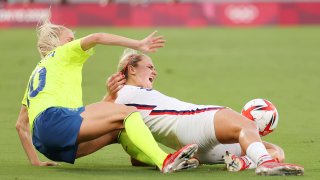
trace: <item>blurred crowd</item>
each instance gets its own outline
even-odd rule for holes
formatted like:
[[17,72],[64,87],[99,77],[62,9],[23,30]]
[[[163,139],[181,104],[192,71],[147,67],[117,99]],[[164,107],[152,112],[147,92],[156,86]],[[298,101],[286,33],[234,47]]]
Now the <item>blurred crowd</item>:
[[310,2],[320,1],[320,0],[0,0],[0,3],[8,3],[12,4],[17,3],[36,3],[57,4],[66,4],[87,3],[97,3],[102,5],[106,5],[110,3],[121,3],[142,4],[147,3],[166,2],[170,3],[185,2],[307,2],[305,1]]
[[0,3],[8,3],[12,4],[19,3],[37,3],[56,4],[67,4],[86,3],[97,3],[103,5],[105,5],[111,3],[125,3],[140,4],[154,2],[172,2],[170,3],[178,2],[178,0],[0,0]]

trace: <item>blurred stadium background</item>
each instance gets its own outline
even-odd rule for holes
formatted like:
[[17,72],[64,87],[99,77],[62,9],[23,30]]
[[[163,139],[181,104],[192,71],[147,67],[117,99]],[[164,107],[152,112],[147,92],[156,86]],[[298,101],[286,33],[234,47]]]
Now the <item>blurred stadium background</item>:
[[[131,167],[127,156],[118,145],[112,145],[90,156],[79,159],[75,165],[62,164],[62,166],[38,168],[29,166],[18,137],[14,127],[20,108],[20,104],[30,73],[40,59],[36,49],[36,39],[35,26],[40,19],[51,11],[53,22],[72,27],[76,33],[76,37],[81,37],[94,32],[108,32],[141,39],[156,28],[167,40],[166,47],[151,55],[157,68],[158,76],[155,87],[166,94],[187,101],[200,104],[215,104],[228,106],[239,111],[246,102],[255,98],[267,98],[277,106],[280,116],[278,129],[263,139],[280,145],[285,150],[287,162],[305,165],[306,174],[300,179],[320,179],[320,159],[317,155],[320,148],[319,118],[320,60],[320,26],[320,0],[50,0],[0,0],[0,92],[1,96],[0,107],[1,121],[0,140],[0,179],[155,179],[240,179],[257,178],[252,170],[239,173],[227,173],[222,165],[204,165],[194,170],[167,175],[163,175],[151,168],[135,168]],[[96,47],[96,53],[84,67],[83,87],[85,104],[100,101],[105,92],[104,85],[106,78],[116,70],[117,60],[123,49],[118,47],[100,47]],[[271,179],[284,179],[282,176]]]
[[64,24],[68,26],[133,26],[138,27],[145,26],[181,26],[194,27],[217,26],[246,26],[269,25],[295,25],[320,24],[320,1],[316,0],[9,0],[0,4],[0,27],[33,26],[45,15],[51,10],[52,14],[52,19],[54,22]]

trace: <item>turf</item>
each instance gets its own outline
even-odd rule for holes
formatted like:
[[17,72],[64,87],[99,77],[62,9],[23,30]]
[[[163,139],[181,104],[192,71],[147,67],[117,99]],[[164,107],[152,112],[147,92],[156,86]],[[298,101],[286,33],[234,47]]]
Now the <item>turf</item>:
[[[187,101],[200,104],[215,104],[227,106],[239,111],[246,102],[254,98],[267,98],[277,106],[280,116],[280,121],[275,132],[266,137],[265,140],[278,144],[285,150],[287,162],[300,164],[305,167],[305,175],[301,177],[293,177],[289,179],[318,179],[320,175],[320,159],[317,154],[320,148],[320,140],[318,112],[319,104],[320,75],[319,26],[311,27],[275,27],[253,28],[199,28],[195,29],[173,28],[158,28],[159,32],[165,36],[167,40],[166,47],[155,54],[151,55],[157,68],[158,76],[155,88],[168,95]],[[1,99],[0,108],[1,119],[0,142],[0,179],[172,179],[237,179],[258,178],[252,170],[239,173],[229,173],[223,170],[223,165],[205,165],[193,170],[165,175],[151,168],[135,168],[130,166],[128,158],[119,145],[109,146],[90,156],[79,159],[75,165],[62,164],[57,167],[33,167],[29,165],[15,130],[15,124],[20,108],[20,104],[30,73],[39,60],[39,56],[35,47],[36,37],[34,29],[1,29],[0,34],[0,51],[1,55],[0,88]],[[84,104],[100,101],[105,92],[105,79],[116,70],[117,60],[123,49],[118,47],[101,47],[96,47],[96,53],[86,64],[83,71],[84,76],[83,80]],[[93,32],[106,32],[115,33],[136,38],[142,38],[153,29],[78,28],[75,35],[80,37]],[[44,156],[39,157],[45,161]],[[260,179],[271,179],[271,177],[264,178]],[[283,176],[276,179],[284,179]]]

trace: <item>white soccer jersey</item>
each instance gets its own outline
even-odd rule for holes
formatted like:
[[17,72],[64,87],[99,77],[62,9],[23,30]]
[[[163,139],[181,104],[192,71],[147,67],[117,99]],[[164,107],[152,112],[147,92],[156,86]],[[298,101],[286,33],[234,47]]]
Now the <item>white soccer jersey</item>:
[[175,98],[169,97],[153,89],[147,89],[135,86],[125,85],[118,93],[118,97],[115,102],[119,104],[124,104],[130,106],[135,106],[141,113],[144,121],[157,141],[165,145],[174,149],[178,149],[187,144],[196,143],[199,145],[199,151],[206,151],[210,149],[218,143],[215,138],[213,122],[214,113],[218,110],[225,107],[217,106],[197,105],[181,101]]

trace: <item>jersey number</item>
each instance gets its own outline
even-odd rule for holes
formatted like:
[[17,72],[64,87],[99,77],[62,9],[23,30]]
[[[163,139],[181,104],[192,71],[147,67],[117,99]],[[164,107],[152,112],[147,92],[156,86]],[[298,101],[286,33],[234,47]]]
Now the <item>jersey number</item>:
[[[31,80],[29,84],[29,95],[30,97],[34,97],[38,95],[38,93],[42,91],[46,83],[46,68],[42,67],[42,68],[37,69],[32,76]],[[39,75],[39,80],[38,87],[35,88],[33,85],[34,83],[34,78],[35,78],[38,73]]]

